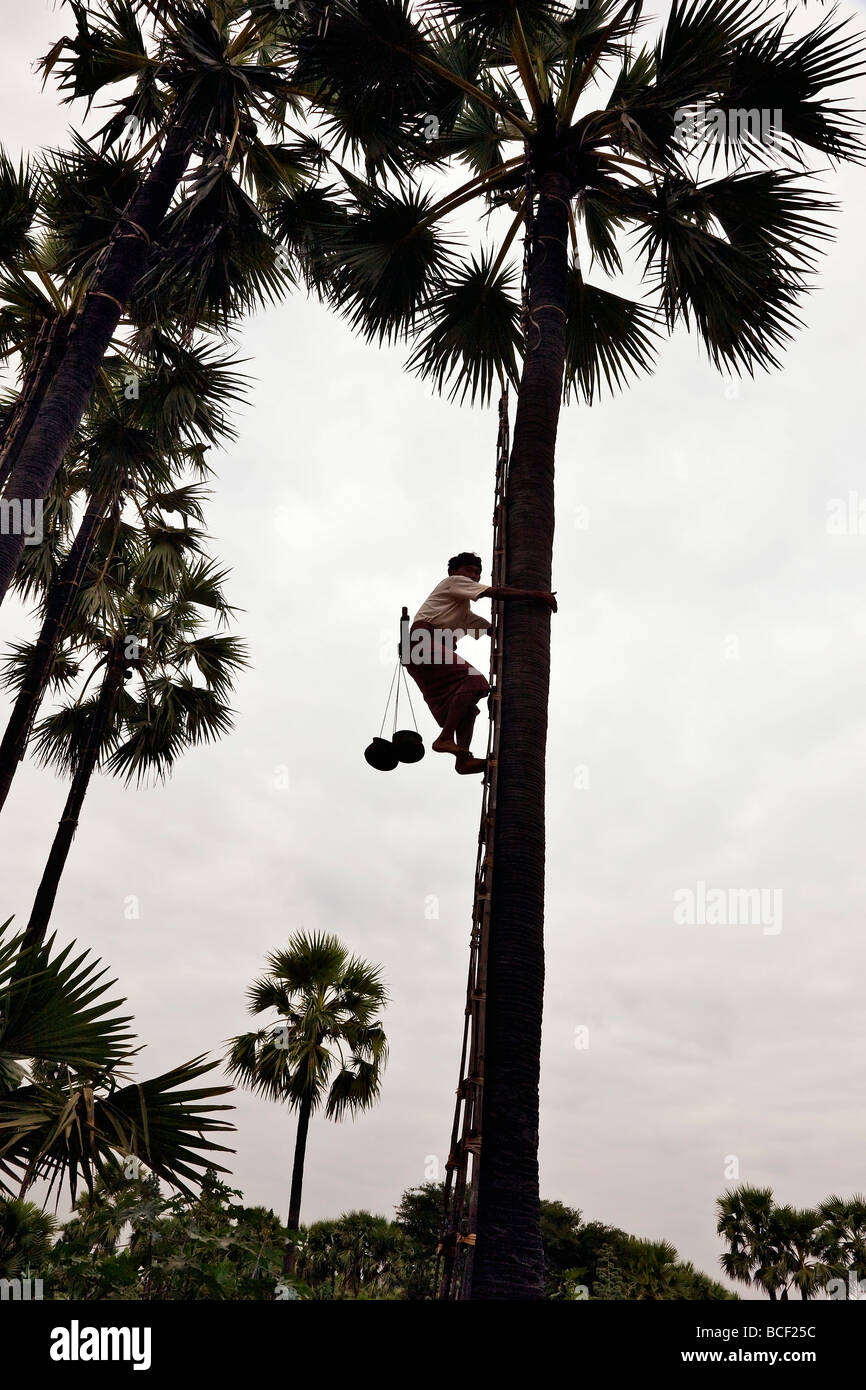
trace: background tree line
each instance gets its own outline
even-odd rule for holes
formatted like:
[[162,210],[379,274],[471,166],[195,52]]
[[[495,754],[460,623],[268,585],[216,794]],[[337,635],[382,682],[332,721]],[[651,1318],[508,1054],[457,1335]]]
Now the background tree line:
[[[430,1300],[436,1296],[436,1247],[441,1224],[443,1185],[432,1182],[404,1191],[392,1220],[362,1209],[300,1227],[295,1275],[283,1272],[287,1230],[272,1210],[244,1205],[242,1194],[208,1173],[196,1195],[164,1194],[157,1178],[117,1165],[77,1201],[73,1216],[61,1227],[31,1202],[0,1201],[0,1278],[42,1277],[47,1299],[203,1299]],[[846,1282],[866,1275],[866,1201],[859,1196],[846,1200],[833,1196],[807,1212],[773,1204],[771,1190],[742,1186],[718,1198],[719,1228],[729,1247],[720,1259],[725,1274],[772,1298],[827,1296],[827,1284],[835,1278]],[[670,1241],[641,1239],[600,1221],[584,1221],[581,1212],[557,1200],[541,1200],[547,1299],[576,1301],[731,1300],[739,1296],[680,1258]]]

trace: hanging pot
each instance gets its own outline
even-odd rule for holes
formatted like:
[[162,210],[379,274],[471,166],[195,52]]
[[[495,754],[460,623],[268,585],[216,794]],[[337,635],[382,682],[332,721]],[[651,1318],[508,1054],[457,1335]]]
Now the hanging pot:
[[366,749],[364,755],[365,759],[369,765],[377,770],[388,771],[395,769],[399,760],[398,752],[391,742],[380,737],[374,737]]
[[396,751],[399,761],[405,763],[417,763],[426,755],[422,736],[415,730],[397,730],[393,735],[393,746]]

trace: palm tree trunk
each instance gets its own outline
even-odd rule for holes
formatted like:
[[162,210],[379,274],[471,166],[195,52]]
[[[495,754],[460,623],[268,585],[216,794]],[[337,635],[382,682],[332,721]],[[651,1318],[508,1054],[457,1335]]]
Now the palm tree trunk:
[[[81,312],[69,334],[66,351],[26,439],[4,493],[6,500],[44,500],[90,399],[104,357],[144,267],[149,243],[162,221],[191,157],[192,141],[184,127],[173,127],[153,168],[130,203],[120,225],[127,229],[115,235],[96,284],[87,291]],[[23,535],[0,535],[0,603],[8,590],[26,539]]]
[[[298,1231],[300,1223],[300,1217],[306,1146],[312,1103],[310,1095],[305,1095],[301,1101],[295,1145],[288,1219],[287,1225],[290,1232]],[[296,1251],[293,1239],[289,1237],[284,1262],[284,1273],[291,1275],[295,1271]]]
[[41,944],[46,934],[60,881],[71,847],[90,780],[97,766],[105,733],[108,727],[117,694],[122,684],[125,663],[121,643],[116,643],[110,655],[91,723],[87,744],[77,767],[45,868],[36,895],[21,947],[22,953]]
[[42,324],[35,342],[33,360],[22,381],[22,386],[0,440],[0,490],[4,486],[13,469],[64,351],[71,321],[66,317],[58,317]]
[[[539,1081],[544,969],[545,762],[550,648],[549,610],[536,601],[513,601],[509,604],[503,663],[500,750],[485,1032],[486,1044],[478,1223],[471,1296],[475,1299],[540,1299],[545,1297],[538,1168]],[[530,315],[508,484],[508,585],[534,589],[550,589],[554,524],[554,457],[564,369],[569,184],[559,172],[542,175],[530,277]]]
[[110,495],[104,490],[91,499],[68,555],[50,592],[39,636],[0,746],[0,810],[4,805],[17,769],[25,754],[28,738],[43,695],[55,656],[67,622],[71,606],[90,558]]

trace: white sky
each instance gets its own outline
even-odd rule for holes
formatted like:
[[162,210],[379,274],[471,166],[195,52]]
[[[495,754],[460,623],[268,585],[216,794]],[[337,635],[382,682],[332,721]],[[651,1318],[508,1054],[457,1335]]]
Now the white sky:
[[[636,1234],[672,1240],[683,1258],[718,1276],[714,1205],[736,1155],[741,1181],[772,1185],[778,1200],[802,1205],[863,1189],[862,979],[866,968],[862,836],[866,742],[866,534],[828,535],[827,504],[854,491],[866,506],[862,437],[865,174],[846,169],[825,182],[842,205],[839,232],[782,373],[735,386],[708,367],[695,340],[679,335],[663,349],[656,375],[591,409],[569,407],[560,424],[548,793],[548,968],[542,1085],[541,1192]],[[335,931],[351,949],[382,964],[393,998],[385,1019],[392,1050],[380,1106],[353,1124],[312,1123],[303,1200],[306,1221],[360,1206],[390,1214],[404,1188],[421,1183],[447,1154],[462,1022],[480,784],[434,756],[384,777],[365,766],[362,749],[378,729],[391,672],[381,659],[382,634],[434,586],[450,553],[469,547],[489,558],[495,414],[450,405],[400,369],[406,351],[368,349],[341,321],[299,296],[248,323],[240,344],[256,382],[237,445],[225,453],[209,520],[255,662],[238,686],[234,737],[186,756],[168,787],[134,792],[104,777],[93,782],[59,896],[53,926],[104,956],[127,996],[143,1042],[142,1074],[156,1074],[250,1026],[244,989],[295,929]],[[4,37],[0,135],[10,152],[63,140],[67,119],[50,87],[43,94],[30,64],[70,22],[48,5],[0,0]],[[26,919],[67,789],[53,774],[25,766],[2,819],[3,913]],[[295,1120],[266,1101],[238,1094],[233,1180],[249,1201],[287,1208]],[[702,881],[715,888],[783,889],[784,929],[673,925],[674,892]],[[30,630],[5,608],[2,638]],[[141,920],[124,920],[127,895],[140,896]],[[425,919],[427,895],[439,897],[439,920]],[[575,1049],[577,1027],[589,1028],[589,1048]]]

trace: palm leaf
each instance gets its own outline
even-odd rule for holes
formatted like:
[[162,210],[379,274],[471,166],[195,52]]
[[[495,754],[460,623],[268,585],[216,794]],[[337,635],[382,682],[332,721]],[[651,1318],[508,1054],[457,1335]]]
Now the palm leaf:
[[572,7],[554,0],[481,0],[477,3],[464,3],[459,0],[425,0],[425,8],[450,23],[458,33],[467,33],[486,44],[506,43],[514,30],[518,17],[529,46],[541,43],[545,38],[561,37],[561,27],[572,18]]
[[412,15],[409,0],[367,0],[362,4],[332,4],[324,33],[315,25],[299,43],[293,83],[315,90],[328,112],[325,128],[334,144],[362,159],[369,173],[399,174],[423,152],[418,133],[422,118],[435,114],[444,132],[459,110],[453,87],[417,61],[433,53]]
[[206,1133],[224,1133],[234,1129],[230,1122],[214,1117],[214,1113],[234,1107],[210,1103],[214,1096],[225,1095],[231,1088],[224,1086],[202,1088],[188,1085],[217,1065],[198,1058],[151,1080],[129,1084],[103,1095],[86,1080],[71,1078],[66,1085],[41,1083],[22,1087],[0,1101],[0,1172],[21,1177],[28,1186],[36,1179],[48,1180],[50,1189],[66,1180],[74,1203],[80,1180],[92,1191],[95,1178],[116,1171],[117,1157],[135,1154],[159,1177],[185,1193],[209,1171],[225,1171],[208,1155],[231,1150],[204,1137]]
[[597,260],[607,274],[621,273],[623,268],[621,256],[617,246],[616,237],[625,220],[614,199],[600,190],[585,190],[577,200],[577,211],[583,225],[592,254],[593,262]]
[[0,262],[5,265],[16,262],[33,251],[34,242],[31,232],[37,212],[39,197],[39,178],[22,159],[17,169],[4,150],[0,149]]
[[[33,746],[36,759],[43,766],[53,768],[62,775],[72,778],[82,758],[89,742],[92,722],[100,698],[96,695],[87,700],[60,707],[38,721],[33,731]],[[104,756],[116,740],[116,735],[109,725],[102,738],[100,757]]]
[[518,357],[522,345],[519,304],[512,294],[514,277],[507,269],[495,270],[490,254],[482,254],[443,279],[430,298],[422,325],[422,335],[408,363],[409,369],[432,381],[440,393],[451,383],[450,399],[464,399],[468,391],[471,401],[489,402],[496,381],[506,378],[516,383],[518,379]]
[[54,936],[33,952],[21,953],[24,934],[7,936],[9,921],[0,928],[0,1053],[15,1060],[59,1062],[75,1067],[110,1068],[133,1055],[133,1036],[127,1027],[132,1017],[116,1013],[123,1000],[104,998],[117,982],[104,979],[108,969],[85,953],[72,957],[73,945],[68,945],[51,959]]
[[834,8],[810,33],[788,37],[790,15],[774,25],[747,34],[736,43],[729,77],[718,104],[726,111],[756,109],[781,112],[781,121],[773,133],[777,142],[791,150],[803,144],[832,158],[864,163],[863,124],[856,114],[821,97],[829,88],[860,79],[866,71],[866,47],[862,33],[845,20],[836,20]]
[[348,317],[353,327],[370,340],[391,341],[410,330],[430,295],[434,282],[446,274],[452,259],[450,243],[428,219],[432,201],[418,190],[403,198],[368,187],[363,190],[361,203],[349,213],[344,227],[334,231],[325,265],[330,299]]
[[655,361],[658,332],[656,312],[645,305],[585,283],[578,265],[572,265],[569,272],[564,393],[566,400],[573,395],[591,404],[599,391],[603,380],[610,391],[623,388],[630,376],[652,371]]
[[739,372],[779,365],[778,350],[789,341],[801,323],[796,308],[805,287],[800,276],[765,238],[763,247],[755,233],[747,250],[707,231],[688,215],[688,208],[678,205],[682,193],[687,203],[693,192],[668,180],[644,200],[647,225],[640,239],[649,273],[655,277],[669,329],[681,320],[687,328],[693,321],[715,365]]

